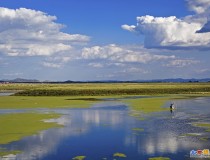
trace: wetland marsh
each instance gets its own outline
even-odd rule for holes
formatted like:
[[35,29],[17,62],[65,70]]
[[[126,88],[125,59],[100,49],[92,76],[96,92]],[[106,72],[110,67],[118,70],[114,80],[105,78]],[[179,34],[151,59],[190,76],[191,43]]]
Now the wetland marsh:
[[[151,159],[190,159],[190,150],[210,149],[210,134],[209,130],[210,118],[210,95],[201,96],[200,94],[176,95],[138,95],[80,96],[10,96],[7,95],[0,96],[0,160],[55,160],[59,159],[68,160],[73,159],[96,160],[108,160],[119,159],[136,160],[141,159],[146,160]],[[172,112],[169,110],[169,106],[173,102],[177,108]],[[15,88],[16,91],[21,88]],[[26,90],[30,90],[29,86]]]

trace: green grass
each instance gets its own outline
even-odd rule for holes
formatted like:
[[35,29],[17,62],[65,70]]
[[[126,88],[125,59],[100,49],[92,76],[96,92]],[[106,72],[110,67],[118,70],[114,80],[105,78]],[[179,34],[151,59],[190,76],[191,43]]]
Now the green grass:
[[[0,109],[11,109],[44,108],[85,108],[89,107],[94,104],[102,101],[106,101],[103,99],[109,98],[109,96],[72,96],[57,96],[59,97],[53,96],[0,96]],[[119,99],[123,97],[120,96],[115,96],[116,101],[121,101],[125,103],[130,107],[132,111],[131,111],[130,115],[142,120],[144,120],[143,114],[148,113],[164,111],[168,111],[168,108],[164,108],[162,107],[167,101],[172,100],[175,98],[182,97],[180,96],[167,96],[151,97],[127,99]],[[188,98],[190,97],[186,97],[184,98]]]
[[77,99],[70,97],[65,97],[61,96],[57,97],[53,96],[42,96],[38,97],[30,96],[0,96],[0,109],[15,109],[34,108],[56,108],[61,107],[66,108],[64,107],[73,108],[83,108],[88,107],[92,104],[98,101],[94,100],[88,100],[90,99],[85,100],[83,96],[83,100]]
[[154,158],[149,158],[149,160],[170,160],[170,158],[166,157],[152,157]]
[[21,91],[15,95],[34,96],[62,96],[66,95],[73,96],[85,96],[108,95],[146,95],[169,94],[206,94],[210,95],[210,83],[84,83],[62,84],[21,84],[0,84],[0,91],[7,91],[11,90],[16,91]]
[[35,134],[42,130],[48,129],[53,127],[57,127],[61,126],[55,123],[46,123],[41,120],[55,118],[61,117],[57,114],[53,114],[55,113],[49,114],[27,113],[16,113],[14,114],[8,114],[0,115],[0,125],[1,123],[0,132],[0,144],[7,144],[14,141],[17,141],[23,138],[24,137]]
[[10,151],[9,151],[5,149],[0,148],[0,158],[7,155],[12,154],[16,155],[17,154],[21,153],[21,151],[14,150]]

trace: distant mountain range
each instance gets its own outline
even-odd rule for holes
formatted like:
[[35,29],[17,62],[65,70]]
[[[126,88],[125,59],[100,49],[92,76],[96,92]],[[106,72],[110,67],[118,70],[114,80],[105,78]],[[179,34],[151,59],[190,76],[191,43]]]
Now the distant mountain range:
[[153,83],[157,82],[162,83],[178,83],[195,82],[210,82],[210,78],[198,79],[193,79],[195,78],[189,79],[185,79],[179,78],[173,79],[162,79],[144,80],[140,80],[126,81],[110,80],[92,81],[73,81],[69,80],[65,81],[40,81],[35,79],[31,79],[15,78],[17,79],[10,80],[6,79],[0,80],[0,83],[123,83],[127,82],[134,83]]
[[6,79],[0,80],[0,82],[4,82],[17,83],[38,83],[41,81],[34,79],[27,79],[19,78],[15,78],[17,79],[10,80]]

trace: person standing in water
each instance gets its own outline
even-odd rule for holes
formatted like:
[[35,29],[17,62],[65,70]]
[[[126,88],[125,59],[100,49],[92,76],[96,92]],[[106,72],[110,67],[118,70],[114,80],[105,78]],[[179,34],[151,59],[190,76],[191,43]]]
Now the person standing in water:
[[171,103],[170,106],[170,112],[172,113],[175,108],[174,105],[174,103]]
[[170,108],[172,111],[174,108],[174,103],[171,103]]

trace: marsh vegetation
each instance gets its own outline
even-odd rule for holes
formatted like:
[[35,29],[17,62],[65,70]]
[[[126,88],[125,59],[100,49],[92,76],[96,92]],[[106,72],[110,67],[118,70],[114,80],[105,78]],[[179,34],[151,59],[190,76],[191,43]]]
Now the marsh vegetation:
[[118,95],[146,95],[169,94],[210,94],[210,83],[107,83],[78,83],[76,84],[0,84],[0,91],[9,91],[7,90],[18,91],[15,95],[32,96],[87,96]]

